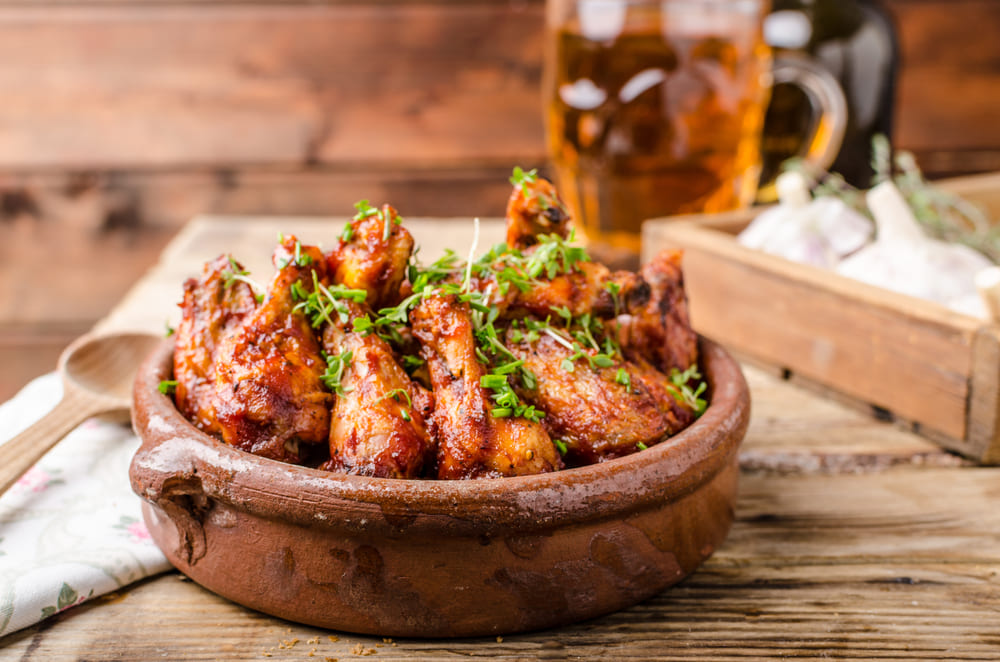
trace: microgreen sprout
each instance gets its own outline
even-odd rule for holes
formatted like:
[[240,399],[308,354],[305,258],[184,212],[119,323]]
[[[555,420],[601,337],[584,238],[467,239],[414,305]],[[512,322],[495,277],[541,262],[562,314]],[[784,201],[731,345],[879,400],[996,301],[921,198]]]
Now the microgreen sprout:
[[402,388],[396,388],[386,393],[374,401],[373,404],[377,404],[387,399],[392,398],[396,403],[400,402],[400,396],[405,398],[407,405],[406,407],[400,407],[400,413],[403,420],[409,422],[411,418],[409,411],[413,406],[412,400],[408,392]]
[[248,285],[258,302],[262,301],[263,293],[263,287],[250,278],[249,272],[245,269],[231,256],[227,256],[228,266],[220,274],[223,280],[223,288],[228,289],[232,287],[236,282],[242,282]]
[[[279,269],[283,269],[291,264],[300,267],[306,267],[312,264],[313,258],[308,254],[302,252],[302,247],[300,242],[296,239],[294,247],[293,255],[291,259],[286,257],[282,258],[278,261],[278,265]],[[279,234],[279,240],[284,244],[284,239],[283,234]]]
[[607,281],[605,284],[605,288],[610,294],[612,299],[614,314],[616,317],[620,314],[621,310],[620,291],[621,293],[621,284],[611,281]]
[[353,226],[349,220],[345,225],[340,236],[341,241],[346,244],[351,242],[353,238],[354,234],[354,230]]
[[325,386],[337,395],[342,397],[354,389],[342,386],[342,380],[346,369],[350,366],[353,356],[353,351],[347,351],[342,353],[334,355],[329,355],[324,352],[320,354],[327,364],[327,368],[320,377]]
[[[707,388],[707,384],[703,381],[697,365],[692,365],[683,372],[676,368],[672,368],[668,376],[670,381],[668,388],[677,401],[693,410],[695,414],[700,416],[705,410],[707,406],[707,401],[701,397]],[[691,384],[692,380],[696,382],[696,386],[692,389]]]
[[312,273],[313,291],[308,293],[298,280],[291,287],[293,297],[300,301],[292,311],[302,311],[309,319],[312,326],[317,329],[324,323],[329,324],[333,323],[330,313],[336,312],[341,323],[346,323],[350,318],[350,310],[344,301],[349,300],[359,304],[365,302],[367,295],[367,291],[362,289],[354,289],[338,284],[326,286],[320,282],[315,269]]
[[378,209],[372,206],[366,198],[355,203],[354,206],[357,211],[356,215],[353,217],[355,221],[360,221],[370,216],[379,214]]
[[629,374],[624,367],[619,367],[616,374],[615,381],[619,384],[625,387],[627,390],[631,388],[631,379]]
[[512,174],[509,180],[512,185],[519,188],[523,187],[525,184],[536,183],[538,174],[536,169],[532,169],[528,171],[524,171],[520,166],[515,166],[513,169]]

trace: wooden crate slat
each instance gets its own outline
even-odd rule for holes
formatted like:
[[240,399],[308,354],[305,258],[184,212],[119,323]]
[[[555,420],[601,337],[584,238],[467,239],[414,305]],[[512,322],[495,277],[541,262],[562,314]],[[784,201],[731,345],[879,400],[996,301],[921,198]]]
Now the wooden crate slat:
[[[759,210],[700,216],[684,216],[650,221],[644,226],[644,256],[664,246],[679,246],[685,249],[684,265],[694,327],[732,348],[811,381],[886,410],[897,417],[913,423],[935,442],[985,463],[1000,463],[1000,329],[982,320],[950,311],[942,306],[867,285],[824,270],[798,264],[740,246],[734,237]],[[942,182],[941,187],[983,205],[989,215],[1000,213],[1000,174],[991,174]]]

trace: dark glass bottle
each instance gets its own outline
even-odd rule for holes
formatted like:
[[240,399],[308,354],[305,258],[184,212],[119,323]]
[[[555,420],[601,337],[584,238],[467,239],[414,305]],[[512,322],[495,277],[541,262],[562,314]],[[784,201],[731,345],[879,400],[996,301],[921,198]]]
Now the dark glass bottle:
[[[765,37],[777,57],[785,55],[811,58],[829,72],[840,82],[848,105],[848,119],[842,146],[830,170],[840,173],[853,185],[867,188],[871,182],[872,172],[870,161],[872,136],[881,133],[891,138],[893,108],[898,61],[898,52],[895,29],[890,16],[879,3],[871,0],[774,0],[772,11],[765,23]],[[762,182],[771,181],[778,174],[781,162],[804,151],[802,143],[808,133],[813,114],[801,88],[787,84],[778,84],[772,90],[772,100],[765,120],[763,146],[764,162]]]

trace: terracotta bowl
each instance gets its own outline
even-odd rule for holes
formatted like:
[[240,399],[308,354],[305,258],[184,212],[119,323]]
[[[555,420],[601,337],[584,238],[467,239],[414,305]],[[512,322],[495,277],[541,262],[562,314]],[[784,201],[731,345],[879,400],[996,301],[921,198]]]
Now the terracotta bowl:
[[692,573],[724,540],[732,523],[738,476],[737,451],[749,421],[749,392],[738,365],[719,345],[701,338],[702,368],[709,382],[710,405],[704,415],[684,432],[644,451],[601,464],[535,476],[465,481],[399,480],[339,475],[273,461],[236,450],[195,429],[156,387],[171,376],[171,342],[166,341],[145,362],[135,383],[134,425],[143,442],[129,469],[133,490],[144,499],[143,514],[152,537],[176,567],[202,586],[238,603],[289,620],[337,630],[386,636],[445,637],[491,635],[563,625],[618,610],[650,597]]

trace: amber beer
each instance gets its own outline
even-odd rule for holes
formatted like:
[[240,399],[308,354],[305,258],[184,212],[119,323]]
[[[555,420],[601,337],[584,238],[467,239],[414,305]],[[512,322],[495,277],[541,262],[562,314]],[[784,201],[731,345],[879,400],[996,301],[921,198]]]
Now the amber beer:
[[760,136],[769,90],[770,53],[762,38],[761,24],[766,3],[755,1],[686,0],[647,2],[624,0],[549,0],[545,92],[549,152],[562,193],[595,253],[604,259],[625,264],[637,256],[640,225],[644,219],[673,214],[723,211],[752,203],[760,170]]

